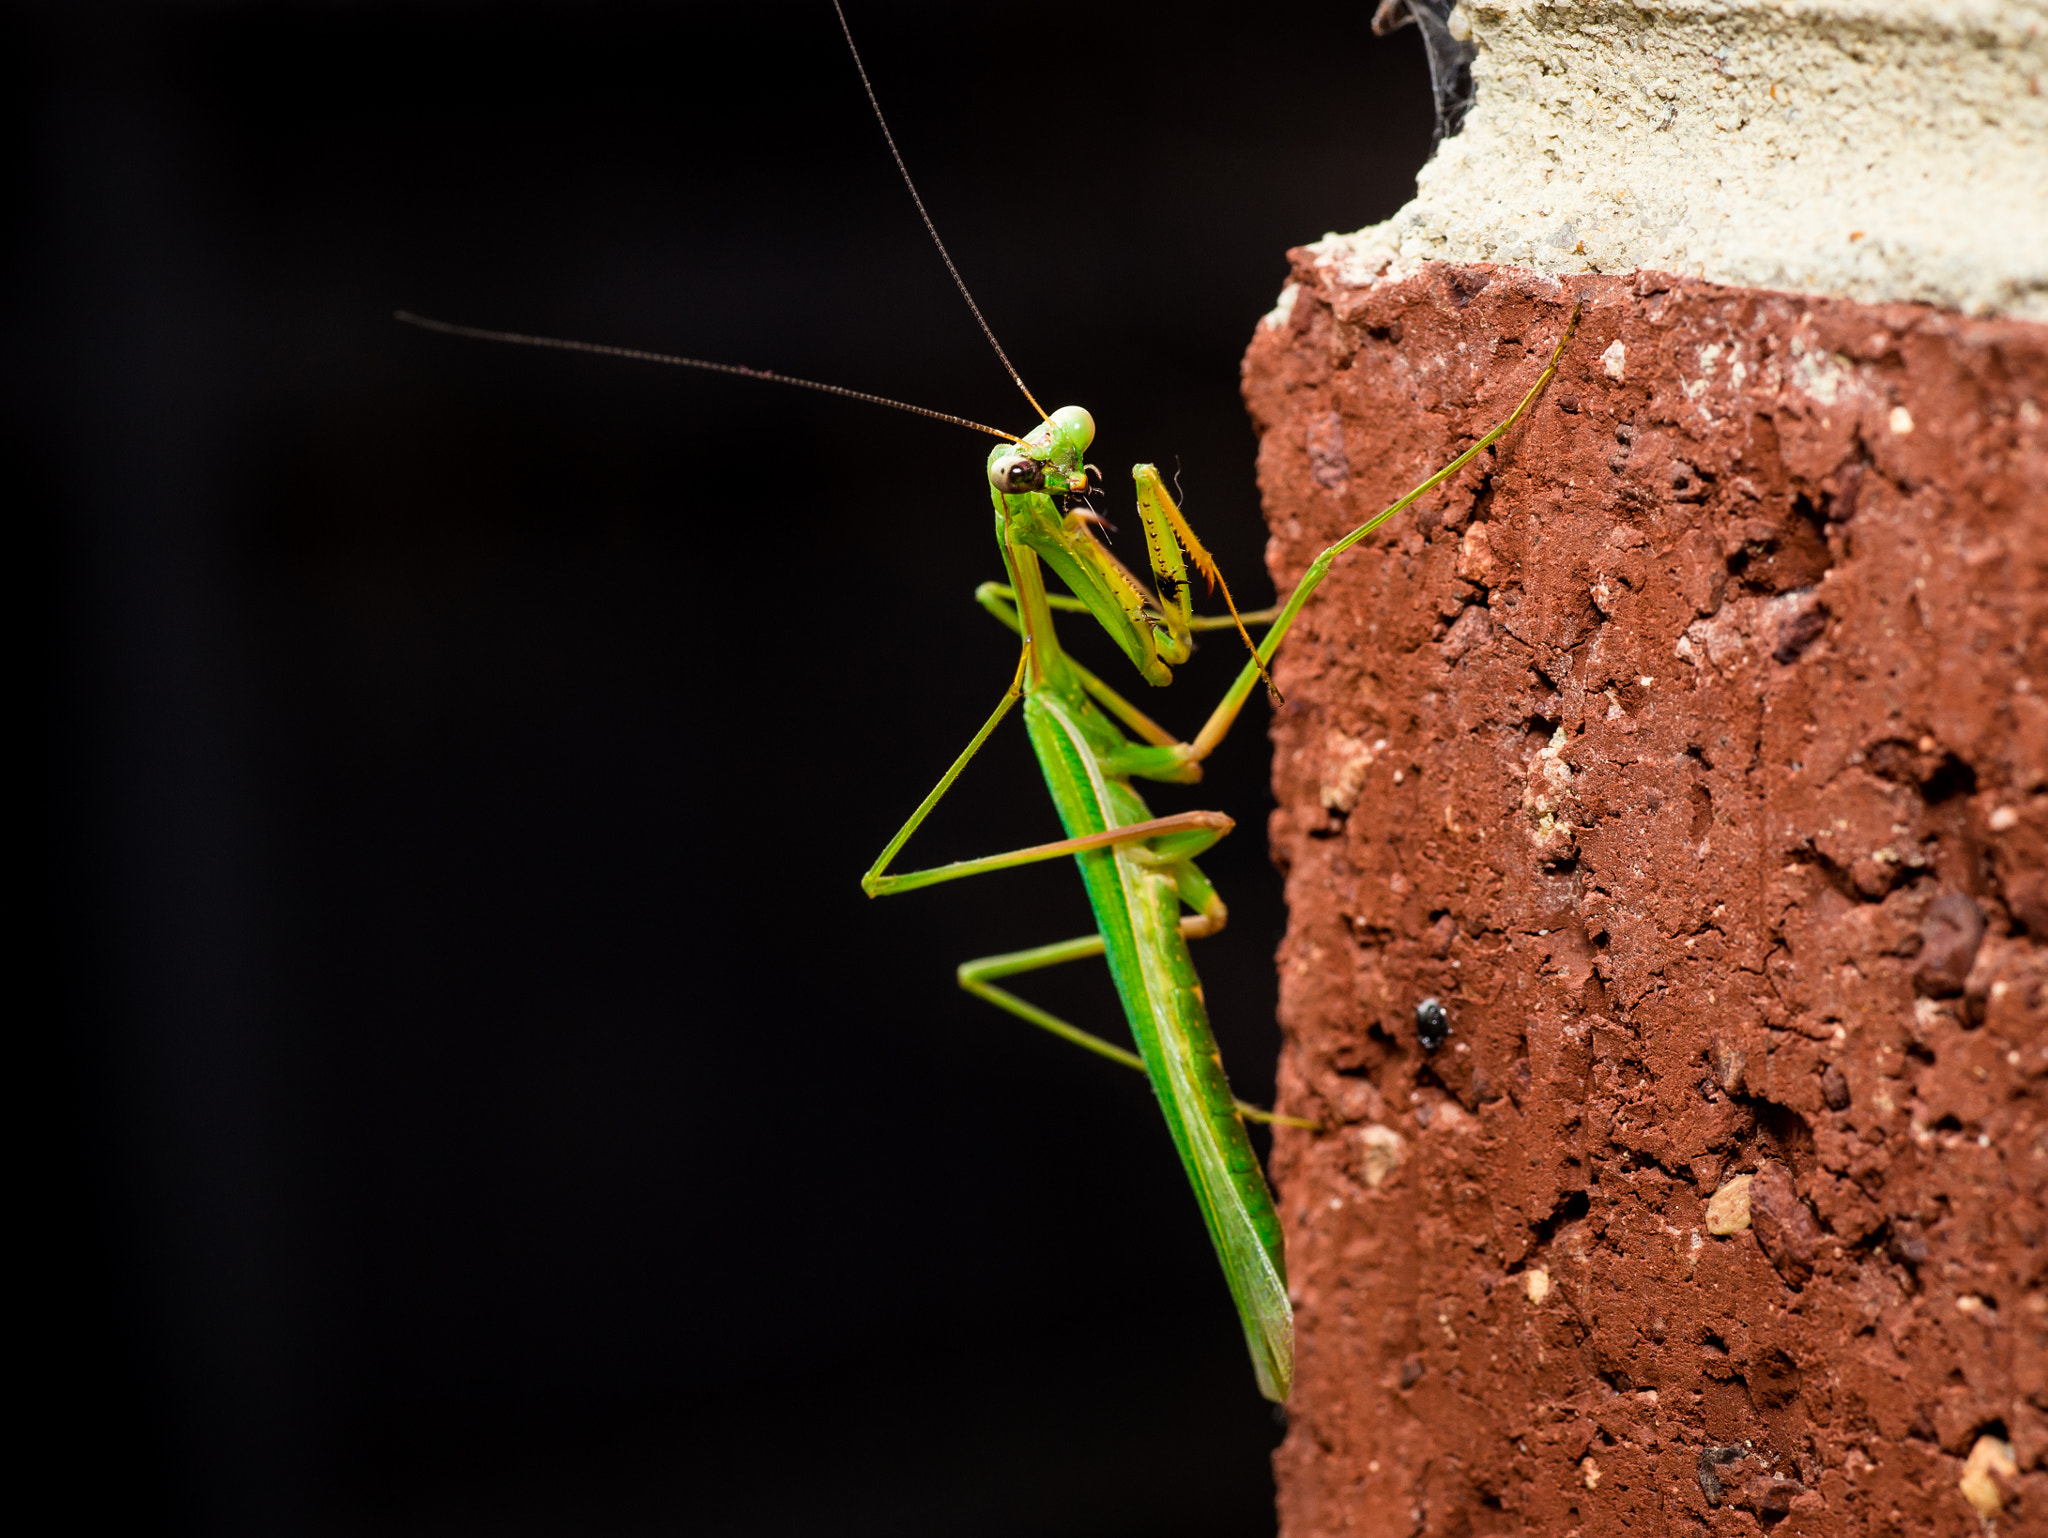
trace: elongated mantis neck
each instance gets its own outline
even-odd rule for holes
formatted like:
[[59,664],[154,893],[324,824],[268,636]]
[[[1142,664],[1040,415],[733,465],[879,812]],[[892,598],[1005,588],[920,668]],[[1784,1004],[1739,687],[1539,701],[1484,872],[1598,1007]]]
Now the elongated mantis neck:
[[1030,652],[1030,664],[1027,670],[1027,687],[1036,688],[1061,672],[1062,655],[1040,564],[1034,551],[1010,544],[1006,539],[1004,551]]

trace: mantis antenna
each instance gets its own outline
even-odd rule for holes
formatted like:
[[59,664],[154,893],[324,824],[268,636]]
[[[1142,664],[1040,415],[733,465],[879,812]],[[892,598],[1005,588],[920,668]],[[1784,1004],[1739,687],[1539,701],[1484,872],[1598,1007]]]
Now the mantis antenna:
[[864,66],[839,0],[832,1],[864,88],[886,143],[919,215],[953,280],[980,328],[1003,366],[1031,406],[1044,419],[1050,421],[1049,416],[1028,389],[981,312],[945,246],[925,206],[896,144]]
[[[881,132],[919,215],[952,278],[983,333],[1002,364],[1034,410],[1049,423],[1049,416],[1027,387],[977,305],[942,240],[916,188],[887,123],[853,37],[840,0],[833,0],[835,11]],[[1234,619],[1238,619],[1236,608],[1214,562],[1175,511],[1174,528],[1211,584],[1222,584],[1224,597]],[[1238,630],[1275,702],[1283,699],[1239,619]]]
[[433,332],[482,341],[602,355],[716,372],[805,388],[903,411],[1014,442],[1018,435],[958,416],[852,389],[755,368],[618,346],[472,327],[423,317],[401,309],[393,313],[396,321]]
[[[804,388],[890,408],[967,428],[1009,442],[1020,441],[1018,435],[955,415],[840,386],[755,368],[618,346],[466,326],[425,317],[404,310],[393,312],[396,321],[430,331],[480,341],[602,355],[721,373]],[[1041,419],[1051,419],[1028,389],[981,312],[930,217],[889,128],[839,1],[833,4],[865,92],[889,150],[924,225],[955,284],[1000,363]]]

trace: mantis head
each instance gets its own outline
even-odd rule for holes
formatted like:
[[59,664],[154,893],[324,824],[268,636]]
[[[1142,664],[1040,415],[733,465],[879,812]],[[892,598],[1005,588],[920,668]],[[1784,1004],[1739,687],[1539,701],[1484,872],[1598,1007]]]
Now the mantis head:
[[1086,489],[1085,455],[1094,435],[1093,417],[1082,407],[1068,405],[1053,412],[1050,417],[1015,443],[1001,445],[991,453],[988,463],[988,477],[994,490],[1005,495],[1020,495],[1032,492],[1080,492]]

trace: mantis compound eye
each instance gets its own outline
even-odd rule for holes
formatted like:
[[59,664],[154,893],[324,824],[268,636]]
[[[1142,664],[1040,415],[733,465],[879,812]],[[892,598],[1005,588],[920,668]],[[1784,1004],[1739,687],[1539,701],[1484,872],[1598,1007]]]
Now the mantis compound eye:
[[1016,495],[1043,489],[1044,483],[1044,466],[1027,456],[1014,454],[997,461],[990,466],[989,475],[992,486],[999,492]]

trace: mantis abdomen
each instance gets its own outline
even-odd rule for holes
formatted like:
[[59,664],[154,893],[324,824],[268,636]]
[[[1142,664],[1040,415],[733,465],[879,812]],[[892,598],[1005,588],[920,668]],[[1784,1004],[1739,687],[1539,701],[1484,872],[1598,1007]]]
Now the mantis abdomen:
[[[1272,1196],[1226,1078],[1182,927],[1183,904],[1222,913],[1191,861],[1160,862],[1138,843],[1076,853],[1111,975],[1136,1045],[1203,1215],[1243,1324],[1261,1392],[1284,1402],[1292,1382],[1293,1320],[1286,1293],[1282,1235]],[[1148,821],[1152,814],[1128,782],[1105,773],[1088,738],[1113,730],[1098,716],[1085,726],[1077,717],[1094,709],[1041,688],[1024,698],[1027,730],[1066,832],[1071,839]]]

